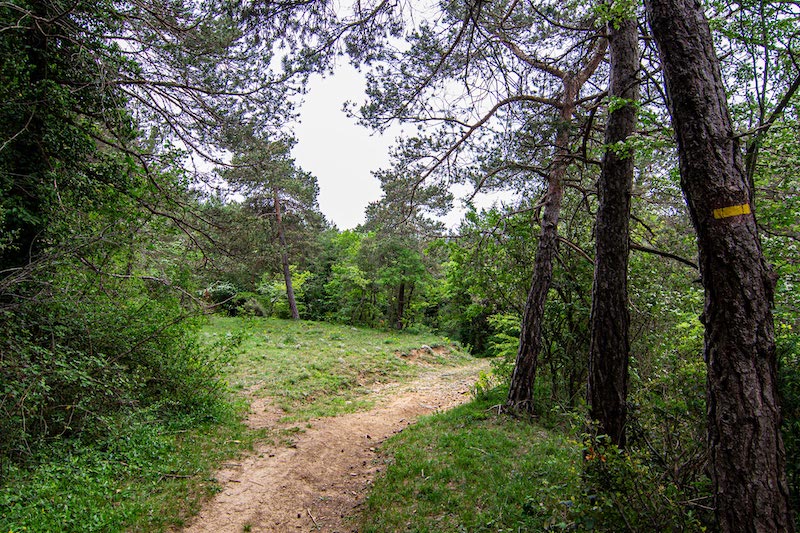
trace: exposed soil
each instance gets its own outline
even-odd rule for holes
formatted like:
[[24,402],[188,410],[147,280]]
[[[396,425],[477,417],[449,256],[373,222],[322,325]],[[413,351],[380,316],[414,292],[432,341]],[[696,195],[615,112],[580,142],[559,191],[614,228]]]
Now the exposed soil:
[[[486,360],[478,360],[465,367],[427,367],[421,376],[411,383],[382,385],[373,390],[377,406],[369,411],[313,420],[309,427],[294,435],[292,443],[287,446],[263,445],[253,455],[227,466],[216,475],[223,488],[185,528],[185,532],[285,532],[300,531],[347,532],[356,530],[352,521],[376,474],[382,470],[383,462],[376,449],[382,441],[413,423],[419,416],[451,408],[468,400],[470,389],[481,370],[487,368]],[[281,412],[270,405],[268,401],[258,399],[253,402],[248,422],[253,427],[280,427]],[[404,355],[416,359],[416,354]]]

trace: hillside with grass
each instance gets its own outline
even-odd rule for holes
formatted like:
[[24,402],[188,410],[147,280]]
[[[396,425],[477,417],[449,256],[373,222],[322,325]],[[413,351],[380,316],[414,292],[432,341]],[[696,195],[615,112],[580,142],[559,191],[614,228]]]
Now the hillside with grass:
[[[136,410],[106,421],[108,433],[101,438],[58,439],[36,448],[24,463],[3,462],[0,492],[0,532],[62,532],[165,531],[178,527],[200,509],[202,502],[221,489],[214,472],[226,461],[250,453],[258,443],[291,444],[292,422],[362,410],[372,405],[371,388],[380,384],[409,381],[424,368],[459,366],[472,359],[447,339],[431,335],[380,331],[314,322],[298,322],[275,319],[213,317],[195,331],[201,343],[210,354],[203,364],[212,365],[216,372],[215,397],[202,408],[182,414],[154,410]],[[280,409],[281,415],[290,425],[290,430],[266,427],[251,430],[244,422],[251,400],[266,396]],[[446,345],[447,350],[433,350]]]

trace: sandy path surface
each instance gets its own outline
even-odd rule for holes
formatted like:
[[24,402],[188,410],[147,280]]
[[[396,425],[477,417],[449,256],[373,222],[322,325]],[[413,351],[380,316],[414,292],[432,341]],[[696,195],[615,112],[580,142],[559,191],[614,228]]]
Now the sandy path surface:
[[[302,531],[344,532],[355,531],[354,525],[346,519],[353,516],[374,478],[383,466],[375,448],[383,441],[415,421],[419,416],[450,408],[469,400],[470,388],[481,370],[488,368],[486,360],[478,360],[466,366],[425,369],[421,376],[411,383],[384,385],[374,390],[377,406],[369,411],[311,421],[311,427],[297,434],[292,447],[263,445],[254,454],[216,473],[223,488],[185,528],[184,532],[285,532]],[[280,415],[263,400],[255,400],[248,423],[254,427],[275,427]]]

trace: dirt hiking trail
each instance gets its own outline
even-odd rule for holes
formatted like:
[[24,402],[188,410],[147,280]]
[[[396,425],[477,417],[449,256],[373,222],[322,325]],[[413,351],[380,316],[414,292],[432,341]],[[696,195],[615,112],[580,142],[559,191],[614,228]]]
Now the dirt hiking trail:
[[[253,454],[227,466],[215,475],[223,487],[186,526],[184,533],[298,532],[315,531],[344,533],[358,530],[351,521],[377,473],[383,469],[382,458],[375,452],[381,442],[414,422],[419,416],[454,407],[470,399],[470,390],[480,371],[488,368],[487,360],[477,360],[465,366],[424,368],[421,375],[411,382],[379,385],[371,391],[377,406],[368,411],[310,421],[310,427],[296,434],[292,446],[263,444]],[[265,400],[257,399],[252,404],[248,422],[251,427],[279,427],[280,413]]]

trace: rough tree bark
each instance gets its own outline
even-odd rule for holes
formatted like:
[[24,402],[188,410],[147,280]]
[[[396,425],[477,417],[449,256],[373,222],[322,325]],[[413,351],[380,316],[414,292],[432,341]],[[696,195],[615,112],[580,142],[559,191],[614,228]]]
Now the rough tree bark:
[[538,363],[538,357],[542,344],[542,325],[545,304],[552,280],[553,260],[557,252],[558,240],[558,224],[563,196],[563,179],[571,162],[570,145],[570,130],[578,96],[583,85],[595,71],[605,55],[606,45],[604,40],[583,68],[576,73],[559,71],[551,65],[543,65],[532,58],[525,58],[532,66],[546,71],[561,78],[564,90],[559,115],[560,122],[556,136],[554,158],[548,177],[548,186],[545,198],[540,235],[534,262],[534,270],[531,287],[526,301],[520,335],[520,344],[511,380],[506,406],[508,410],[533,413],[533,391]]
[[741,153],[733,133],[723,83],[709,28],[700,3],[695,0],[645,0],[649,22],[659,50],[672,120],[677,139],[682,187],[697,235],[701,274],[706,296],[702,321],[705,326],[705,356],[708,369],[707,390],[710,459],[717,517],[721,532],[794,531],[785,472],[785,454],[780,433],[780,415],[776,387],[776,359],[771,308],[775,279],[763,257],[752,207],[753,192],[745,174]]
[[591,419],[599,422],[599,431],[609,436],[612,442],[620,447],[625,447],[626,403],[627,399],[630,317],[628,307],[627,280],[629,245],[630,200],[634,166],[633,150],[623,144],[635,131],[639,61],[637,24],[635,18],[608,23],[610,62],[609,94],[611,99],[605,133],[605,151],[598,185],[599,201],[596,224],[596,252],[590,325],[591,335],[589,356],[588,397]]
[[569,127],[575,108],[574,102],[576,93],[574,83],[565,83],[565,97],[560,116],[561,121],[555,142],[556,155],[548,177],[548,187],[545,198],[540,235],[534,262],[534,272],[530,290],[525,305],[520,337],[520,344],[510,384],[507,406],[511,410],[533,413],[533,390],[542,340],[542,323],[547,294],[552,281],[553,261],[557,252],[558,242],[558,224],[563,196],[563,179],[570,162],[569,153]]
[[288,257],[288,253],[283,224],[279,194],[277,187],[273,193],[275,206],[276,220],[281,252],[281,260],[287,295],[289,305],[292,319],[299,320],[299,314],[294,293],[290,268]]

